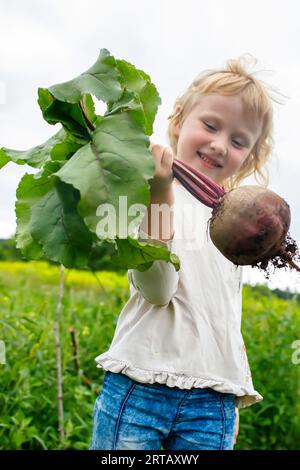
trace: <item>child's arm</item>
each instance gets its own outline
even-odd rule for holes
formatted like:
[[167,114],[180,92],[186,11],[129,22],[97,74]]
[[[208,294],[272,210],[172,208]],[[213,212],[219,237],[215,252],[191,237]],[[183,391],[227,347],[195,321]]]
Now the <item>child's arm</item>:
[[[173,211],[167,209],[164,215],[164,223],[162,217],[155,217],[151,220],[154,210],[152,204],[166,204],[171,208],[174,203],[174,197],[172,183],[173,174],[172,169],[172,165],[174,157],[171,150],[160,145],[152,144],[151,149],[156,165],[155,175],[151,183],[151,203],[140,226],[140,238],[143,239],[151,238],[153,242],[163,245],[170,249],[170,244],[168,243],[174,236]],[[140,291],[143,297],[150,303],[157,305],[164,305],[168,304],[175,293],[177,289],[179,277],[173,265],[164,261],[155,261],[149,270],[142,272],[135,270],[130,270],[129,277],[135,288]],[[164,225],[164,234],[163,231],[163,223]]]
[[151,267],[146,272],[142,272],[133,269],[129,271],[129,279],[133,285],[141,294],[146,301],[154,305],[163,306],[168,305],[177,290],[179,277],[173,265],[164,261],[154,261]]
[[[151,183],[151,197],[150,204],[141,225],[141,230],[146,233],[152,238],[164,241],[167,241],[173,238],[174,234],[173,212],[171,209],[174,204],[174,196],[172,184],[173,175],[172,166],[174,158],[171,149],[157,144],[151,144],[150,148],[156,165],[155,173]],[[162,205],[166,205],[166,209],[163,215],[165,217],[158,216],[154,206]],[[163,223],[165,229],[163,234]]]

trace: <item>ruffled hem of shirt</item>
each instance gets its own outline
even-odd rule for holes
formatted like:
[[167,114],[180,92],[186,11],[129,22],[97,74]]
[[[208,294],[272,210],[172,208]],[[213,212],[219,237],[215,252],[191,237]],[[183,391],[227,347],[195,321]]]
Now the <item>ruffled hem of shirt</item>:
[[138,368],[121,360],[113,358],[105,354],[105,353],[95,358],[97,367],[115,373],[121,373],[138,382],[143,383],[157,383],[164,384],[170,387],[177,387],[181,389],[202,388],[211,388],[222,393],[231,393],[235,395],[236,406],[239,408],[244,408],[261,401],[263,398],[260,394],[251,388],[236,385],[231,382],[220,381],[212,379],[208,379],[192,376],[187,376],[183,374],[178,374],[167,371],[157,371]]

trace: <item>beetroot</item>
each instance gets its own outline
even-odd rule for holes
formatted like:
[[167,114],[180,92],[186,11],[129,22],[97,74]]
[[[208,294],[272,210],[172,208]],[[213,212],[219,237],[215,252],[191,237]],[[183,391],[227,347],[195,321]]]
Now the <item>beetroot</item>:
[[237,265],[247,265],[256,266],[267,272],[271,266],[279,268],[290,266],[289,267],[300,271],[294,260],[299,260],[299,251],[295,241],[288,234],[291,218],[289,205],[279,195],[263,187],[251,185],[238,187],[226,193],[223,188],[208,177],[185,163],[175,159],[173,163],[173,174],[197,199],[213,209],[209,225],[210,236],[213,243],[225,257]]

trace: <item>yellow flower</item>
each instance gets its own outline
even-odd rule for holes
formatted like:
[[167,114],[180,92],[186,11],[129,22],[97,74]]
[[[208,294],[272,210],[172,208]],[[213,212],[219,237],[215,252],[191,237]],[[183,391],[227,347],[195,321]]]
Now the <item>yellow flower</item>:
[[85,336],[89,336],[90,334],[90,330],[88,326],[84,326],[83,330],[82,331],[82,335]]

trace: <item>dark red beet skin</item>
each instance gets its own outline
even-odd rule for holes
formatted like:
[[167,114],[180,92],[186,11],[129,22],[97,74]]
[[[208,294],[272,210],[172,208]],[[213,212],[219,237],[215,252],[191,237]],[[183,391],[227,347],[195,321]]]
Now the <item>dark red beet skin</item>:
[[289,267],[300,271],[295,262],[300,260],[299,251],[295,241],[288,235],[291,219],[290,209],[286,201],[274,192],[257,185],[242,186],[225,193],[224,189],[205,175],[181,161],[174,160],[173,167],[174,175],[197,199],[213,209],[212,216],[209,222],[210,237],[213,243],[225,257],[237,265],[246,265],[257,266],[268,274],[272,266],[276,268],[284,268]]
[[242,186],[227,193],[213,210],[212,217],[210,221],[210,232],[211,240],[224,256],[235,264],[256,266],[264,270],[270,269],[272,265],[279,268],[288,266],[300,270],[293,262],[293,258],[297,250],[295,243],[288,234],[291,218],[289,205],[279,196],[274,192],[258,186]]

